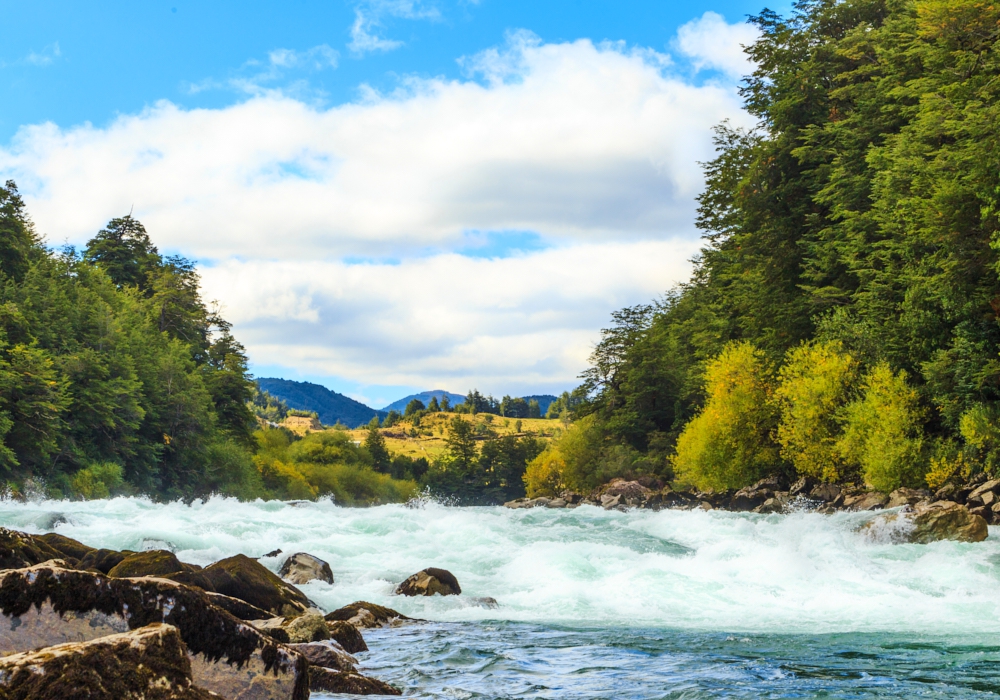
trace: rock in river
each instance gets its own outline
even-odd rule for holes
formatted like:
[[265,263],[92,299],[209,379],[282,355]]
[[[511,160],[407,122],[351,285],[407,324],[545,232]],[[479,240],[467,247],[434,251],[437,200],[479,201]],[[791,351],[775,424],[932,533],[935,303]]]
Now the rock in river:
[[455,576],[447,570],[430,567],[409,577],[396,588],[395,593],[406,596],[429,596],[437,594],[444,596],[461,594],[461,588]]
[[301,585],[313,580],[319,580],[329,584],[334,584],[334,576],[330,564],[312,555],[305,553],[297,553],[290,556],[282,565],[279,571],[279,576],[293,585]]
[[[392,609],[364,601],[358,601],[327,614],[324,618],[329,622],[336,622],[341,621],[346,622],[359,629],[393,626],[398,622],[412,620]],[[349,646],[345,645],[350,652]]]
[[967,542],[979,542],[985,540],[988,535],[987,522],[980,516],[972,513],[965,506],[949,501],[940,501],[928,504],[918,504],[912,511],[895,513],[881,516],[868,523],[864,528],[869,534],[876,535],[880,532],[888,532],[891,540],[922,544],[942,540],[951,540]]
[[290,644],[290,648],[304,656],[311,665],[342,671],[356,671],[357,659],[343,649],[340,644],[332,640],[317,642]]
[[64,700],[80,698],[91,700],[120,700],[126,698],[149,700],[209,700],[220,696],[194,685],[188,651],[177,629],[173,626],[156,623],[133,631],[104,637],[93,641],[68,643],[0,658],[0,698],[29,698],[33,700]]
[[310,602],[304,594],[292,585],[284,581],[258,562],[241,553],[215,563],[201,570],[170,575],[171,579],[187,584],[202,587],[210,586],[209,590],[242,600],[275,615],[294,616],[306,611],[310,607]]

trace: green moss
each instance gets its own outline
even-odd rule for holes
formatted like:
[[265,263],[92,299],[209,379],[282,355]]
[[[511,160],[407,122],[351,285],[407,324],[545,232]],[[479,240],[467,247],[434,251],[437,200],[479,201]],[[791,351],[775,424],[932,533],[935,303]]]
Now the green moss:
[[0,528],[0,569],[15,569],[30,566],[54,559],[65,558],[62,553],[40,538],[4,528]]
[[191,570],[195,567],[181,563],[172,552],[165,550],[152,550],[129,555],[108,572],[109,576],[115,578],[146,576],[162,576]]
[[254,559],[240,554],[215,563],[199,572],[212,586],[215,592],[243,600],[257,607],[277,615],[291,615],[299,613],[310,607],[310,601],[301,591],[281,579]]

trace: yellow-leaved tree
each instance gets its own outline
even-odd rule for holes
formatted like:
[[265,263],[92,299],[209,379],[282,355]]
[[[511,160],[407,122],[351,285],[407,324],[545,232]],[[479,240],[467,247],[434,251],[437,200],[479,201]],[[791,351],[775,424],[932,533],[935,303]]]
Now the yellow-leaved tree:
[[798,474],[811,476],[829,482],[836,482],[851,470],[837,444],[842,436],[842,413],[850,398],[849,393],[857,375],[857,363],[843,348],[839,341],[823,343],[804,343],[786,353],[785,364],[778,373],[779,381],[774,394],[781,413],[777,434],[782,456],[794,466]]
[[535,498],[541,496],[555,496],[564,488],[563,475],[565,468],[565,461],[558,450],[551,446],[541,453],[527,465],[523,478],[528,498]]
[[750,343],[734,342],[727,345],[719,355],[708,363],[705,371],[706,401],[703,409],[687,424],[678,438],[673,464],[677,479],[700,488],[721,490],[744,487],[780,468],[779,448],[771,436],[778,423],[778,409],[773,399],[774,370],[764,353]]
[[927,467],[923,455],[923,425],[924,414],[917,391],[908,385],[906,371],[894,373],[887,363],[880,362],[866,375],[862,383],[863,396],[848,406],[845,411],[845,431],[837,447],[845,457],[860,464],[863,478],[868,486],[887,493],[901,486],[921,486]]

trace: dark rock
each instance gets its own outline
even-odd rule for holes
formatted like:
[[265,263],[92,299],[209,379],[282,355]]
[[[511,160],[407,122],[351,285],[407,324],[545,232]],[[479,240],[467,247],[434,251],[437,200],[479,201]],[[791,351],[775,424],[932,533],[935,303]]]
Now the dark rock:
[[55,559],[64,559],[64,555],[41,538],[5,528],[0,528],[0,569],[15,569],[34,565]]
[[[345,621],[360,629],[367,628],[380,627],[393,624],[397,621],[406,621],[411,619],[389,608],[363,601],[358,601],[327,614],[325,618],[328,622]],[[345,649],[349,648],[345,644]]]
[[205,593],[212,604],[225,610],[235,617],[241,620],[248,621],[266,619],[272,617],[271,613],[265,611],[242,600],[214,592],[205,591]]
[[165,550],[153,550],[129,555],[108,572],[108,576],[115,578],[124,578],[144,576],[160,576],[189,571],[196,571],[199,567],[181,563],[172,552]]
[[356,658],[352,656],[342,648],[340,644],[331,640],[287,645],[293,650],[304,656],[311,665],[342,671],[354,671],[358,662]]
[[842,494],[842,489],[835,484],[821,483],[813,487],[809,493],[809,497],[814,500],[818,500],[827,503],[832,503],[838,499]]
[[819,483],[815,478],[808,476],[803,476],[792,485],[789,490],[789,498],[803,497],[807,497],[812,489]]
[[324,692],[338,694],[369,695],[402,695],[401,691],[388,684],[373,678],[352,672],[343,672],[315,666],[309,667],[310,689],[315,692]]
[[37,540],[42,540],[60,553],[60,557],[66,561],[76,565],[89,554],[96,551],[94,548],[85,545],[71,538],[55,533],[49,533],[35,536]]
[[130,551],[120,551],[105,549],[97,549],[84,556],[75,567],[83,570],[90,569],[96,570],[106,575],[116,566],[126,558],[135,553]]
[[566,490],[558,495],[569,504],[578,504],[582,502],[583,498],[584,497],[580,494],[572,491]]
[[966,485],[957,489],[954,493],[953,497],[949,499],[961,504],[966,504],[968,497],[975,487]]
[[285,582],[254,559],[239,554],[215,563],[199,571],[183,575],[173,575],[171,579],[182,582],[201,580],[207,581],[215,592],[243,600],[259,608],[277,615],[289,616],[300,614],[310,607],[310,602],[304,594],[292,585]]
[[0,698],[29,698],[33,700],[121,700],[125,698],[148,700],[208,700],[220,697],[194,685],[188,651],[176,627],[155,623],[143,628],[90,641],[68,643],[0,658]]
[[332,569],[328,563],[312,555],[305,553],[297,553],[290,556],[282,565],[279,571],[279,576],[293,585],[301,585],[313,580],[319,580],[332,585],[334,581]]
[[70,642],[87,641],[161,622],[176,626],[187,648],[195,684],[226,697],[238,697],[253,685],[255,698],[303,700],[308,696],[307,664],[303,658],[285,649],[252,627],[212,604],[203,592],[161,578],[111,578],[95,573],[42,565],[0,572],[0,654],[23,651]]
[[429,596],[437,594],[444,596],[461,594],[461,588],[457,579],[451,572],[438,568],[430,567],[408,577],[395,590],[396,595],[413,596]]
[[730,510],[741,512],[748,512],[761,505],[766,501],[769,496],[766,492],[755,490],[751,488],[744,488],[735,493],[730,502]]
[[358,628],[346,621],[331,621],[327,619],[327,626],[332,639],[336,641],[349,653],[353,654],[368,651],[368,648]]
[[281,549],[276,549],[272,551],[263,555],[263,558],[271,558],[276,557],[283,553]]

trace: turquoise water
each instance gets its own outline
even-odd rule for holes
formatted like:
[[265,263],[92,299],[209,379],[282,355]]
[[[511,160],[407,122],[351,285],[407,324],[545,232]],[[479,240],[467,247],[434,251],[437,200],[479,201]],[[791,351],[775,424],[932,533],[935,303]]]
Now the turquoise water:
[[[897,545],[856,532],[870,514],[799,514],[766,516],[702,511],[608,512],[592,507],[564,510],[445,507],[434,503],[361,509],[340,508],[331,503],[244,503],[218,498],[190,506],[123,498],[88,502],[0,503],[0,524],[32,532],[55,531],[92,545],[120,549],[170,548],[183,560],[205,565],[238,552],[257,557],[274,549],[309,552],[330,562],[337,579],[333,585],[315,582],[301,588],[327,611],[358,599],[384,604],[429,623],[364,633],[372,651],[359,657],[368,673],[403,687],[411,698],[985,698],[1000,695],[1000,531],[978,544]],[[392,596],[394,584],[427,565],[451,569],[463,586],[463,596],[412,599]],[[488,610],[470,599],[477,596],[494,596],[501,607]],[[276,571],[280,557],[260,560]]]

